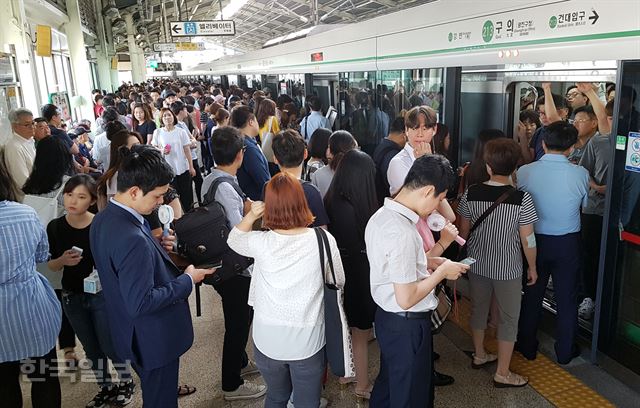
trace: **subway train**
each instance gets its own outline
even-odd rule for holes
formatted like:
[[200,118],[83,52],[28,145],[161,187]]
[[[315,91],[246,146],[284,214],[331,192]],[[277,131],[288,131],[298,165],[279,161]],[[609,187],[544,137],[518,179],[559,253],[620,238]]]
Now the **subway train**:
[[[347,26],[313,28],[268,42],[262,49],[213,61],[174,74],[186,80],[202,80],[257,89],[269,88],[272,94],[288,94],[295,98],[301,86],[305,95],[315,94],[323,101],[323,112],[334,120],[333,129],[349,129],[367,152],[386,136],[383,123],[374,114],[366,129],[359,129],[353,119],[356,110],[371,107],[385,111],[391,119],[416,103],[430,105],[439,112],[439,121],[449,126],[451,137],[450,159],[459,166],[471,159],[477,136],[481,129],[498,128],[514,138],[521,110],[534,108],[542,83],[550,82],[554,93],[563,95],[576,82],[595,82],[603,100],[617,89],[613,129],[618,136],[610,160],[606,211],[602,238],[596,313],[592,320],[581,320],[583,338],[590,346],[592,363],[617,364],[640,374],[640,284],[635,276],[640,267],[640,219],[636,196],[628,195],[630,185],[637,185],[638,167],[627,166],[627,133],[640,131],[638,124],[628,120],[627,113],[640,110],[637,94],[640,90],[640,1],[618,0],[603,2],[575,0],[555,1],[510,0],[485,2],[460,2],[438,1]],[[551,287],[544,303],[552,314],[555,306]],[[631,207],[631,222],[620,222],[624,206]],[[392,106],[384,106],[384,99],[393,101]]]

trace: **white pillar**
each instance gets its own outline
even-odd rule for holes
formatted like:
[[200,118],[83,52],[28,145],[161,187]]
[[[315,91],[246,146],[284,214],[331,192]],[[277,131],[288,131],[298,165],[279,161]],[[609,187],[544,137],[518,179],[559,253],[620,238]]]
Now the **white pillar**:
[[94,119],[91,91],[92,78],[89,64],[86,57],[86,51],[83,32],[81,26],[79,11],[78,0],[67,0],[67,13],[69,18],[69,22],[65,24],[65,31],[67,38],[73,71],[75,86],[75,95],[70,95],[70,98],[77,95],[82,96],[84,100],[84,104],[79,107],[81,113],[79,119]]
[[105,25],[108,30],[110,27],[110,21],[106,21],[102,14],[103,4],[102,0],[96,0],[97,19],[98,43],[96,50],[96,60],[98,71],[99,88],[111,92],[112,90],[111,58],[116,52],[111,48],[107,39],[113,37],[107,37],[107,33],[105,31]]
[[35,116],[39,116],[39,108],[42,102],[39,91],[37,87],[37,78],[34,64],[30,54],[31,42],[25,32],[27,24],[23,0],[4,0],[0,2],[0,13],[3,17],[3,22],[0,26],[0,51],[8,53],[12,52],[11,45],[15,50],[17,68],[20,81],[20,90],[22,94],[25,107],[33,111]]
[[[127,27],[127,38],[131,63],[132,73],[132,81],[135,83],[140,83],[144,81],[145,75],[144,64],[145,66],[143,51],[138,46],[135,41],[135,35],[136,33],[133,22],[133,16],[129,13],[125,13],[124,17]],[[142,65],[143,69],[140,69]]]

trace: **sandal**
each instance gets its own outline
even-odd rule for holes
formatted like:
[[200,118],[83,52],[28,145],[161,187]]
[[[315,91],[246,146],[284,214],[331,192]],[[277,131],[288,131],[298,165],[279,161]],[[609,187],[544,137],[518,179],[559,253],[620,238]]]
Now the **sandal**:
[[512,372],[509,372],[508,376],[503,376],[496,373],[494,376],[494,386],[497,388],[517,388],[526,386],[528,383],[528,378]]
[[69,350],[64,353],[65,363],[66,369],[69,370],[74,370],[78,369],[79,365],[79,360],[76,355],[74,350]]
[[191,386],[184,384],[186,385],[182,385],[178,386],[177,393],[178,391],[178,397],[182,397],[185,396],[190,395],[196,392],[196,387]]
[[475,353],[472,354],[473,359],[472,361],[472,365],[471,365],[473,369],[479,369],[486,365],[491,363],[497,361],[497,355],[492,354],[488,353],[485,353],[485,357],[483,358],[476,357]]

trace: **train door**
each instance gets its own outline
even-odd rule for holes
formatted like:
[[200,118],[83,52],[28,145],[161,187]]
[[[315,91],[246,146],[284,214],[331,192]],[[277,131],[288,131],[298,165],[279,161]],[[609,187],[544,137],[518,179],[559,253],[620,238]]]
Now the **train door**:
[[[602,241],[604,248],[599,279],[599,290],[597,302],[595,341],[598,349],[592,351],[592,359],[604,365],[611,359],[636,374],[640,374],[640,97],[640,61],[621,61],[615,94],[615,102],[613,132],[616,137],[612,140],[611,163],[607,184],[609,193],[605,213],[604,232]],[[626,381],[639,378],[623,371],[619,376]]]

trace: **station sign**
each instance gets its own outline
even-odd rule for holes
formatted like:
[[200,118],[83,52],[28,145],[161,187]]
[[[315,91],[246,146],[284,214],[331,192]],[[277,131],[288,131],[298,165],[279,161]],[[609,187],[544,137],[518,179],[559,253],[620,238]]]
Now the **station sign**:
[[182,69],[181,63],[158,63],[158,65],[155,71],[158,72],[181,71]]
[[233,36],[236,34],[235,21],[231,20],[212,20],[208,21],[174,21],[170,22],[170,32],[172,37],[205,36]]
[[165,52],[188,51],[205,51],[205,44],[200,42],[196,43],[188,42],[177,42],[175,43],[157,43],[153,44],[153,48],[155,52]]

